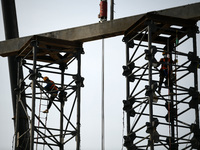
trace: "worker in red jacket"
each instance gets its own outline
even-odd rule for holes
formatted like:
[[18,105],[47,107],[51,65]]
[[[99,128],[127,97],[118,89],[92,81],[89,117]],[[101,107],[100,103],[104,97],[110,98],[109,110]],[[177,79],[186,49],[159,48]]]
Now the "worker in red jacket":
[[158,91],[160,94],[162,84],[164,80],[165,77],[165,85],[168,85],[168,80],[170,73],[171,75],[171,70],[169,69],[169,65],[173,63],[176,63],[177,61],[178,60],[173,61],[169,58],[167,56],[167,52],[165,51],[162,53],[164,58],[161,58],[159,62],[158,67],[161,63],[161,67],[159,72],[160,74],[159,87]]
[[49,110],[52,104],[54,99],[56,98],[58,91],[58,89],[54,82],[49,79],[48,77],[44,77],[43,79],[45,83],[47,83],[45,87],[43,88],[49,93],[50,93],[51,96],[50,97],[49,102],[47,106],[47,108],[44,112],[43,110],[43,113],[48,113]]

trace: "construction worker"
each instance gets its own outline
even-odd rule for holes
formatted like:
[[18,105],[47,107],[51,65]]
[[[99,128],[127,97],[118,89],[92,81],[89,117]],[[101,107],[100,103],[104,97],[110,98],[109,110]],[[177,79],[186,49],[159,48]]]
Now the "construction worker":
[[168,59],[168,55],[166,51],[165,50],[162,54],[164,58],[161,58],[158,64],[158,67],[161,63],[161,67],[159,71],[160,75],[159,85],[158,92],[159,93],[160,93],[162,84],[164,80],[165,77],[165,85],[169,85],[168,84],[169,75],[171,74],[171,70],[169,68],[169,64],[176,63],[177,61],[178,60],[172,61],[169,57]]
[[49,110],[52,104],[54,99],[56,98],[58,91],[58,89],[53,81],[51,81],[48,77],[44,76],[46,77],[43,77],[44,82],[47,83],[45,87],[43,88],[49,93],[50,93],[51,96],[50,97],[49,104],[48,102],[47,108],[44,112],[43,110],[43,113],[48,113]]

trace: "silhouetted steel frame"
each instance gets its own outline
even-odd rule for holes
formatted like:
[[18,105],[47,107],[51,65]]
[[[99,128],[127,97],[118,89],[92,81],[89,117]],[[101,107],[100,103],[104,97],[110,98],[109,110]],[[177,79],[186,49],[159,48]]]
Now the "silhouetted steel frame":
[[[140,46],[147,47],[149,51],[150,50],[152,41],[151,40],[151,23],[153,23],[152,21],[150,24],[134,37],[127,39],[124,36],[124,41],[126,45],[126,65],[127,65],[131,62],[135,61],[144,55],[144,53],[142,54],[138,57],[133,60],[132,60],[136,52]],[[127,127],[127,135],[132,132],[135,126],[139,120],[142,115],[148,115],[150,123],[152,124],[152,122],[153,116],[155,117],[162,118],[166,118],[163,116],[157,116],[153,115],[153,104],[152,105],[153,98],[151,93],[149,97],[149,114],[144,114],[143,111],[147,105],[148,103],[147,101],[146,104],[142,111],[140,113],[135,123],[131,128],[130,123],[131,125],[130,119],[131,117],[129,112],[126,113],[127,124],[126,129]],[[190,125],[175,118],[172,118],[171,122],[173,122],[171,125],[173,129],[172,132],[171,136],[173,141],[171,142],[179,144],[179,139],[185,140],[189,143],[191,142],[190,141],[183,138],[192,133],[192,132],[187,133],[189,134],[184,135],[181,137],[175,137],[175,133],[174,128],[190,128]],[[129,42],[135,38],[137,36],[143,32],[144,31],[145,31],[145,33],[142,37],[139,43],[140,44],[134,44],[138,46],[137,47],[132,56],[130,58],[129,46]],[[197,56],[197,48],[196,37],[196,33],[193,33],[191,37],[188,36],[187,38],[182,41],[177,45],[172,48],[174,48],[180,45],[186,41],[190,38],[194,39],[193,40],[193,51],[195,55],[196,58]],[[134,89],[130,94],[130,82],[127,76],[126,81],[126,98],[128,101],[130,97],[132,97],[134,90],[137,88],[138,84],[135,85]],[[136,144],[146,139],[150,140],[150,145],[151,150],[153,150],[155,145],[156,146],[160,144],[155,144],[152,139],[152,135],[150,132],[150,139],[147,135],[147,137],[140,137],[136,136],[137,138],[141,138],[141,140],[136,143],[132,144]],[[149,87],[151,87],[152,83],[152,65],[151,58],[148,62],[149,70]],[[194,83],[196,91],[198,91],[198,75],[197,68],[194,73]],[[186,62],[178,66],[177,70],[175,71],[183,71],[187,70],[186,64],[190,62],[191,61],[186,61]],[[199,126],[199,113],[198,103],[195,109],[196,124]],[[141,45],[143,38],[147,32],[148,30],[148,46],[144,45]],[[188,89],[184,87],[178,85],[177,84],[175,88],[180,88],[177,90],[181,90],[186,92],[184,93],[178,94],[181,95],[188,94]],[[171,98],[172,104],[172,108],[177,105],[181,103],[185,103],[190,104],[187,102],[183,102],[191,96],[187,96],[179,102],[177,104],[173,104],[173,97]],[[137,67],[140,69],[144,69],[144,71],[141,75],[141,76],[138,80],[139,83],[140,81],[144,75],[145,70],[144,68],[145,64],[141,67]],[[182,76],[175,81],[177,81],[183,78],[189,74],[192,73],[188,71],[188,73],[186,73]],[[176,115],[178,116],[186,112],[192,108],[188,108]],[[168,149],[169,147],[164,143],[160,140],[161,145]],[[177,52],[178,54],[176,55],[189,56],[186,54],[181,52]],[[136,132],[147,126],[145,125],[135,131]],[[159,124],[168,125],[167,123],[159,122]],[[179,122],[183,124],[184,125],[175,124],[175,122]],[[172,84],[171,86],[173,87],[169,87],[170,90],[174,89]],[[160,95],[164,100],[165,95]],[[167,136],[161,135],[159,136],[162,137],[166,137],[167,139]],[[169,53],[174,54],[174,50]],[[137,107],[142,104],[142,103],[141,103],[137,105]],[[190,144],[187,148],[191,147],[191,145]],[[157,104],[154,105],[158,105],[162,106],[163,105]],[[180,68],[186,68],[181,70]],[[131,74],[138,72],[136,71]],[[151,88],[151,92],[153,91]],[[145,101],[143,103],[145,103],[146,99]],[[161,87],[164,88],[166,87]],[[142,89],[141,92],[143,91]]]
[[[150,90],[149,103],[149,118],[150,124],[153,128],[153,91],[152,87],[153,83],[152,78],[152,57],[150,57],[148,62],[149,76],[149,86]],[[150,52],[152,45],[152,30],[153,22],[152,20],[148,26],[148,49]],[[154,145],[153,134],[151,131],[150,136],[150,146],[151,150],[154,150]]]
[[[19,56],[17,57],[18,67],[18,75],[17,79],[18,83],[17,94],[16,119],[15,117],[15,149],[18,150],[20,149],[20,145],[18,145],[18,143],[19,139],[24,136],[24,134],[25,134],[30,131],[30,150],[34,150],[34,132],[36,132],[40,135],[44,142],[38,142],[38,144],[43,144],[47,145],[50,149],[54,149],[50,146],[56,146],[60,147],[60,150],[63,150],[66,143],[76,136],[76,150],[80,150],[80,99],[81,89],[80,91],[81,86],[79,85],[75,85],[77,86],[72,92],[67,95],[67,97],[63,97],[63,102],[61,102],[61,109],[60,109],[53,103],[54,106],[59,110],[60,114],[60,129],[56,129],[61,132],[60,133],[60,141],[57,141],[57,140],[51,132],[40,119],[35,113],[35,100],[40,98],[36,97],[36,86],[38,86],[43,91],[49,100],[49,96],[44,92],[44,88],[38,83],[36,74],[38,73],[38,70],[44,67],[48,67],[53,68],[48,65],[43,66],[41,65],[37,65],[37,55],[38,47],[37,40],[35,40],[31,42],[33,49],[29,51],[27,55],[23,57]],[[19,137],[18,133],[19,127],[19,105],[21,105],[30,121],[28,122],[31,122],[30,127],[25,133]],[[26,79],[31,76],[32,76],[32,93],[23,95],[29,98],[32,98],[32,107],[29,107],[28,104],[24,104],[21,100],[22,95],[26,90],[27,88],[31,86],[30,84],[23,88],[22,86]],[[74,99],[73,105],[71,109],[69,118],[67,118],[64,114],[63,108],[65,99],[66,99],[71,96],[71,95],[76,92],[76,95]],[[71,61],[69,61],[67,65],[70,65],[73,61],[77,60],[77,72],[77,76],[81,77],[81,58],[82,48],[78,48],[80,49],[77,49],[76,56],[73,57]],[[49,71],[45,71],[51,73],[56,73],[61,75],[61,87],[63,90],[67,90],[66,87],[64,88],[64,76],[68,75],[69,76],[73,77],[75,75],[73,74],[64,73],[65,69],[64,68],[61,72],[61,73]],[[51,136],[48,136],[48,137],[38,130],[40,128],[36,128],[34,124],[35,124],[35,117],[41,123],[43,127],[40,127],[41,128],[45,129],[49,132]],[[69,124],[75,129],[75,134],[70,138],[66,141],[64,141],[65,134],[66,136],[67,134],[67,128]],[[76,125],[77,127],[71,123],[70,119],[74,109],[75,104],[76,102],[77,108],[77,120]],[[31,52],[33,55],[33,64],[28,63],[26,64],[32,65],[32,68],[30,68],[24,64],[22,66],[22,63]],[[27,75],[23,80],[21,74],[23,74],[22,67],[23,66],[27,67],[25,68],[32,71],[29,75]],[[67,119],[67,124],[65,129],[64,130],[63,123],[63,119]],[[49,143],[44,139],[47,138],[53,142],[57,143],[59,144],[55,144]],[[26,108],[30,111],[31,111],[31,120],[28,114]],[[74,80],[67,86],[71,86],[72,83],[75,82],[75,78]],[[52,64],[54,63],[49,63]],[[30,96],[27,95],[32,95]]]
[[[153,94],[149,94],[152,95],[149,98],[149,103],[147,100],[145,107],[144,107],[142,112],[133,126],[134,127],[130,127],[130,115],[128,111],[127,114],[127,134],[128,134],[133,131],[134,128],[144,111],[148,103],[149,105],[149,119],[151,124],[152,124],[153,116],[153,108],[152,104],[153,98]],[[126,41],[126,65],[128,65],[130,63],[136,52],[140,46],[141,42],[138,44],[136,50],[131,57],[131,59],[128,58],[130,58],[129,49],[129,42],[134,39],[134,38],[140,34],[140,33],[134,37]],[[145,33],[142,37],[141,40],[142,41],[144,37],[145,34],[147,34],[147,30],[148,32],[148,47],[150,50],[151,46],[151,25],[150,25],[146,28],[141,31],[145,31]],[[135,89],[136,89],[138,85],[137,83],[133,91],[130,94],[130,89],[129,80],[130,79],[126,78],[126,89],[127,97],[126,95],[127,100],[131,97]],[[149,85],[153,84],[152,83],[152,61],[149,61],[149,62],[141,67],[138,68],[140,69],[144,67],[144,66],[148,65],[149,75]],[[155,149],[154,148],[152,137],[152,134],[150,134],[150,144],[151,150]],[[138,81],[138,83],[142,80],[142,76],[143,76],[146,70],[145,68],[144,71],[140,77]],[[140,55],[140,56],[133,60],[133,62],[135,61],[144,55],[144,53]],[[147,138],[149,137],[144,137],[143,140]],[[141,91],[141,92],[145,90],[146,89],[142,90]],[[144,125],[142,128],[145,127]],[[150,85],[149,87],[151,87]]]

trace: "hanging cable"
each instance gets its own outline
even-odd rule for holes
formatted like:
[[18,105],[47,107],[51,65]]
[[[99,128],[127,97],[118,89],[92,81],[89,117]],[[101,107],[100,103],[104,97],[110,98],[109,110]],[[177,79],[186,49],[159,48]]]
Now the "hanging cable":
[[102,150],[105,150],[105,133],[104,135],[105,131],[104,132],[105,128],[105,124],[104,111],[104,37],[102,40],[102,140],[101,138],[102,142],[102,146],[101,144],[102,148]]
[[[101,150],[105,150],[105,125],[104,110],[104,38],[102,38],[102,106],[101,121],[102,132],[101,135],[102,133],[101,138]],[[100,14],[99,12],[100,23],[104,23],[102,22],[107,21],[107,0],[101,0],[100,3]]]

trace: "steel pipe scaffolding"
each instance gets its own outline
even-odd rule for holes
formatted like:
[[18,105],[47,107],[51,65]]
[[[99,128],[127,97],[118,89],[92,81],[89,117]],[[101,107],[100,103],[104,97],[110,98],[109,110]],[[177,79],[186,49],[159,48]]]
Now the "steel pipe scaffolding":
[[[200,60],[197,54],[197,50],[196,33],[199,33],[196,23],[200,18],[199,3],[163,10],[151,13],[138,15],[119,19],[112,20],[112,15],[110,21],[57,31],[45,33],[37,36],[30,36],[18,38],[17,22],[14,1],[12,0],[2,0],[2,6],[5,28],[6,39],[11,39],[0,42],[0,56],[9,57],[9,67],[11,83],[14,116],[15,138],[14,142],[15,150],[26,150],[41,149],[46,147],[49,149],[66,149],[67,145],[74,145],[74,149],[80,150],[80,129],[81,89],[84,79],[81,75],[81,54],[83,54],[82,43],[99,39],[112,37],[125,34],[123,40],[126,45],[126,65],[123,66],[123,74],[126,78],[126,99],[123,101],[124,105],[123,109],[126,114],[126,128],[127,132],[124,138],[124,145],[128,150],[141,149],[168,149],[172,150],[181,149],[200,149],[199,108],[200,96],[198,86],[198,74],[197,69],[199,68]],[[163,84],[159,85],[160,73],[158,65],[163,63],[159,63],[158,58],[162,57],[162,52],[167,52],[169,58],[172,60],[178,59],[178,63],[167,63],[168,69],[168,78]],[[42,113],[46,108],[51,96],[51,92],[47,92],[44,88],[45,84],[41,77],[47,76],[54,81],[58,89],[58,93],[52,103],[51,109],[48,111],[50,115]],[[102,9],[107,11],[106,2],[102,0]],[[101,19],[106,19],[107,15],[102,11],[100,15]],[[76,144],[71,140],[75,138]],[[187,50],[182,48],[188,46]]]
[[[15,135],[15,150],[29,150],[40,149],[45,146],[52,150],[56,148],[64,150],[65,146],[71,142],[73,138],[76,138],[76,144],[74,144],[74,149],[79,150],[80,148],[80,88],[84,86],[83,83],[84,78],[81,75],[81,55],[83,52],[82,43],[66,41],[38,36],[33,36],[19,51],[17,58],[18,65],[17,92],[17,101],[15,125],[15,132],[18,133],[19,127],[19,106],[21,105],[25,112],[29,123],[29,128],[21,136]],[[45,110],[48,102],[51,98],[51,92],[46,91],[43,84],[45,84],[43,80],[43,76],[48,76],[50,80],[53,80],[58,89],[58,93],[52,103],[51,109],[49,111],[50,115],[45,114],[42,110]],[[30,131],[30,136],[27,137],[27,143],[23,143],[23,146],[18,141]],[[26,98],[26,103],[22,102],[22,97]],[[55,113],[52,117],[51,113]],[[21,75],[23,72],[24,78]],[[28,146],[30,142],[30,149]],[[24,147],[25,144],[27,147]]]
[[[198,28],[195,20],[183,19],[159,15],[155,13],[148,13],[129,28],[125,32],[123,40],[126,45],[126,65],[123,66],[123,74],[126,78],[126,99],[122,101],[124,105],[123,109],[126,113],[126,128],[127,132],[124,138],[124,146],[127,150],[146,149],[154,150],[155,149],[167,149],[174,150],[191,148],[189,149],[200,149],[199,109],[199,101],[200,95],[198,89],[198,77],[197,70],[199,66],[200,59],[197,55],[196,37],[196,33],[198,33]],[[163,84],[159,84],[160,74],[159,64],[161,65],[165,63],[168,67],[168,76]],[[167,54],[171,61],[167,62],[159,62],[163,52]],[[188,51],[181,48],[185,44],[191,45],[189,49],[194,51]],[[187,80],[194,81],[192,82],[187,82]],[[191,115],[191,119],[187,117]]]

